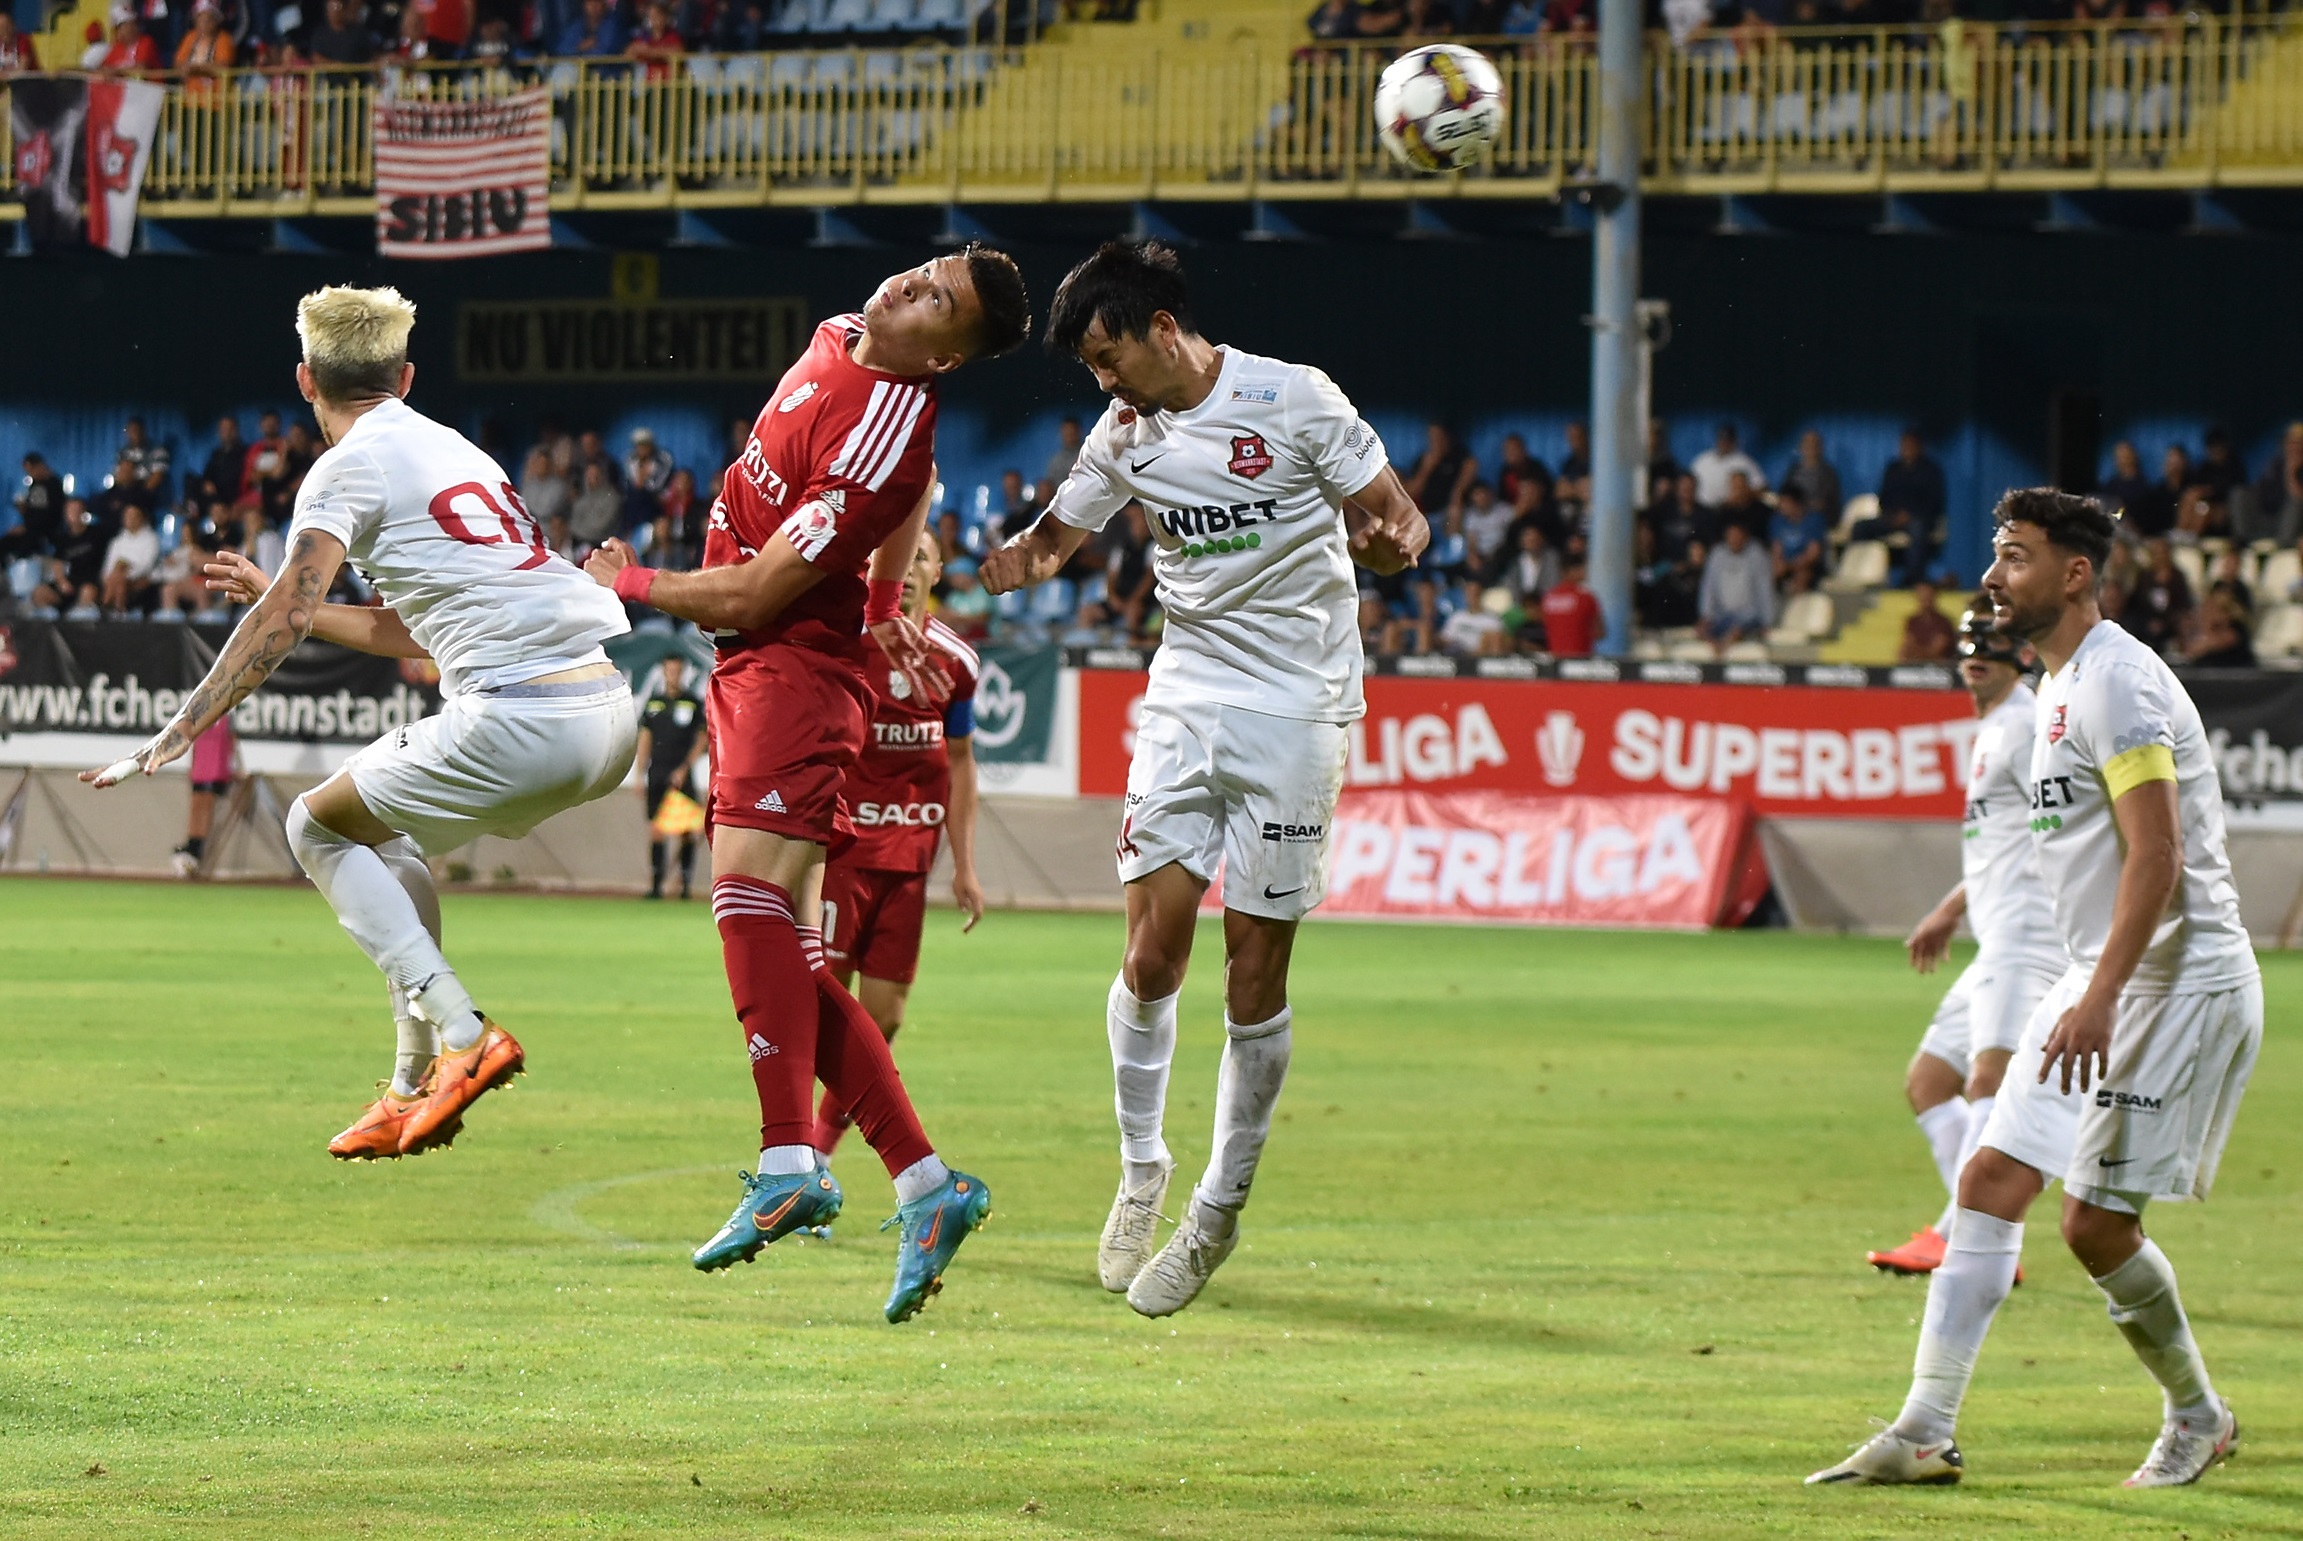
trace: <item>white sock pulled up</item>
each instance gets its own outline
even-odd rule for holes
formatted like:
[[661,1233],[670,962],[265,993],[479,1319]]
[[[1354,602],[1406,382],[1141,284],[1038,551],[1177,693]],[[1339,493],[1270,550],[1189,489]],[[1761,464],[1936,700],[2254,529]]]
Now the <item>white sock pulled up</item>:
[[1925,1442],[1950,1439],[1983,1342],[1998,1308],[2011,1292],[2020,1258],[2024,1225],[1963,1207],[1956,1214],[1943,1263],[1931,1274],[1909,1397],[1892,1428],[1904,1438]]
[[1213,1143],[1209,1164],[1194,1196],[1202,1226],[1220,1234],[1227,1231],[1247,1199],[1286,1076],[1292,1049],[1292,1009],[1285,1007],[1262,1023],[1244,1024],[1226,1020],[1227,1040],[1219,1073]]
[[2111,1318],[2164,1393],[2166,1415],[2193,1428],[2206,1427],[2220,1417],[2220,1404],[2212,1387],[2179,1296],[2176,1275],[2169,1260],[2153,1240],[2146,1238],[2138,1252],[2119,1268],[2093,1281],[2106,1297]]
[[1121,1133],[1121,1152],[1128,1184],[1132,1188],[1152,1179],[1171,1159],[1162,1134],[1164,1107],[1176,1041],[1178,992],[1156,1000],[1142,1001],[1128,989],[1124,974],[1114,979],[1107,1001],[1107,1029],[1114,1067],[1115,1109]]

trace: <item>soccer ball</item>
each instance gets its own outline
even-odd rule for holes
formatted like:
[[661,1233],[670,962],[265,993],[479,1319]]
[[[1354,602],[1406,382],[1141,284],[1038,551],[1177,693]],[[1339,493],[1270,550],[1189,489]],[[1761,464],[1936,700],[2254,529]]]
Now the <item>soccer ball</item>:
[[1403,164],[1424,172],[1457,171],[1482,160],[1499,135],[1504,121],[1503,82],[1493,63],[1475,49],[1453,44],[1434,44],[1404,53],[1384,70],[1377,86],[1375,108],[1378,130],[1385,147]]

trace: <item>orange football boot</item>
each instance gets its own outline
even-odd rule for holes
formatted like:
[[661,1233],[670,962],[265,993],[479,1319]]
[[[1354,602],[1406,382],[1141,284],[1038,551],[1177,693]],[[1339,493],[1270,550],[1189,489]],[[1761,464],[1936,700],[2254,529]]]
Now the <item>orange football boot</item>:
[[434,1061],[425,1099],[410,1111],[402,1127],[398,1151],[404,1156],[451,1144],[460,1130],[462,1113],[483,1094],[523,1071],[524,1051],[516,1040],[483,1015],[484,1033],[472,1047],[459,1053],[442,1053]]
[[390,1091],[388,1083],[379,1083],[385,1090],[353,1124],[328,1143],[328,1154],[340,1160],[397,1159],[401,1153],[400,1140],[406,1119],[421,1102],[422,1096],[402,1100]]
[[1913,1234],[1909,1241],[1899,1247],[1867,1252],[1867,1262],[1882,1271],[1905,1276],[1926,1275],[1941,1265],[1947,1245],[1946,1238],[1931,1225]]

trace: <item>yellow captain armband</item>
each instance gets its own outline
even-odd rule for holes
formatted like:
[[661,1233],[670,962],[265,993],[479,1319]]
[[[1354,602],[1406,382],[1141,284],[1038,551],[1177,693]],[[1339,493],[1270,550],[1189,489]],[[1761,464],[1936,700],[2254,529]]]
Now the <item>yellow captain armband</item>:
[[2137,786],[2154,781],[2177,781],[2173,751],[2162,743],[2147,743],[2113,757],[2104,767],[2104,778],[2111,797],[2114,801]]

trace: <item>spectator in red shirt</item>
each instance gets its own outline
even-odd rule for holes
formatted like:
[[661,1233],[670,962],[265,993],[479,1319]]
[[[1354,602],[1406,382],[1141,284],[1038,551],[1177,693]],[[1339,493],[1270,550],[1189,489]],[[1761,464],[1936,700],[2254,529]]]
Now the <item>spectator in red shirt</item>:
[[626,50],[628,56],[645,61],[644,77],[649,83],[672,80],[679,59],[686,50],[685,43],[673,25],[671,6],[664,0],[653,0],[647,5],[642,30],[629,41]]
[[260,489],[266,480],[277,477],[285,463],[286,444],[282,435],[280,413],[267,411],[260,414],[258,438],[247,446],[237,502],[252,502],[260,499]]
[[1562,579],[1542,596],[1540,608],[1548,650],[1555,657],[1579,658],[1591,655],[1603,621],[1599,603],[1585,582],[1586,563],[1580,554],[1570,554],[1566,561]]
[[100,71],[110,73],[157,71],[161,66],[159,53],[151,38],[144,33],[140,19],[133,5],[117,4],[110,11],[112,30],[110,43],[97,66]]
[[0,79],[18,73],[37,73],[41,68],[33,41],[30,37],[18,32],[12,12],[0,7]]
[[1955,625],[1937,608],[1938,588],[1932,580],[1922,577],[1914,582],[1912,592],[1916,605],[1914,613],[1906,620],[1897,661],[1907,663],[1944,661],[1951,658],[1957,638]]

